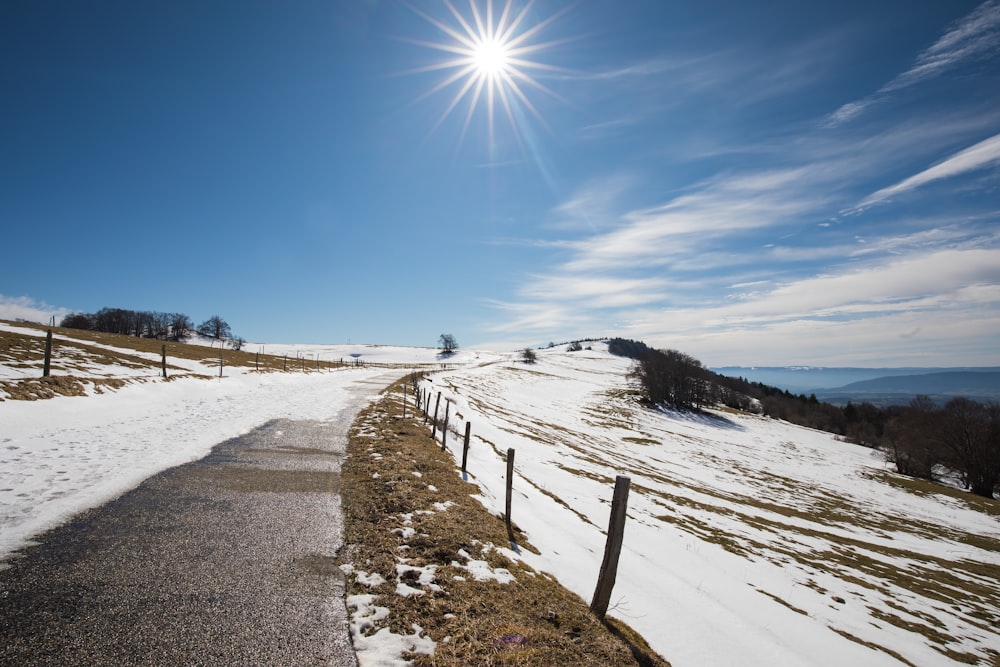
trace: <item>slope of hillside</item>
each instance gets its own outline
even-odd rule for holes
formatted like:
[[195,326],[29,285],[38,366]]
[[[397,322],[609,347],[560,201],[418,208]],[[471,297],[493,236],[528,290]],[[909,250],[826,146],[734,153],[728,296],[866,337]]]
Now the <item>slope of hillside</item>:
[[995,664],[1000,658],[1000,510],[997,503],[917,483],[891,474],[876,452],[836,441],[831,435],[745,414],[721,413],[698,415],[653,411],[641,406],[625,381],[629,362],[598,349],[571,353],[553,349],[539,354],[539,363],[502,362],[433,374],[423,385],[450,401],[450,425],[457,435],[472,421],[469,478],[483,489],[482,501],[496,513],[503,513],[506,451],[516,449],[512,519],[541,554],[523,553],[528,564],[550,573],[587,600],[592,596],[602,554],[615,475],[629,475],[632,485],[624,545],[611,610],[641,632],[655,649],[676,666],[797,664],[804,665]]

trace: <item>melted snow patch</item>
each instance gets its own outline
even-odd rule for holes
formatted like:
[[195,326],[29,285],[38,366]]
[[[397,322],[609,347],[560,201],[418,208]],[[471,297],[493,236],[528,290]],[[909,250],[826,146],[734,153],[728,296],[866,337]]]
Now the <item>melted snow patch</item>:
[[452,560],[450,566],[466,570],[477,581],[481,581],[494,580],[502,584],[510,583],[516,581],[515,577],[505,568],[492,568],[487,561],[473,559],[469,553],[464,550],[460,550],[459,555],[466,560],[465,565]]
[[[350,627],[359,667],[402,667],[411,663],[401,657],[405,653],[415,653],[433,656],[437,644],[430,638],[421,636],[423,629],[417,624],[412,624],[413,633],[406,635],[395,634],[387,628],[382,628],[371,634],[376,624],[388,617],[389,609],[375,604],[377,596],[372,594],[346,596],[346,604],[351,613]],[[353,568],[349,565],[341,568],[348,574],[353,573]],[[372,577],[380,577],[376,573]]]
[[400,667],[411,665],[410,661],[406,660],[401,657],[403,653],[414,653],[433,656],[436,646],[436,642],[429,638],[420,636],[423,630],[418,624],[412,624],[413,634],[409,635],[400,635],[392,633],[388,628],[383,628],[373,635],[354,638],[354,645],[360,667]]

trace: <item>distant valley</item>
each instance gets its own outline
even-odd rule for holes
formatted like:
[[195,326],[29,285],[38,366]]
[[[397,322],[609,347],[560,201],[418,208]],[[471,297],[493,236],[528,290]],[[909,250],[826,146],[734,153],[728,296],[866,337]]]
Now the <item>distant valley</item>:
[[791,367],[723,367],[711,369],[724,376],[742,377],[752,382],[759,382],[786,390],[795,394],[815,394],[818,399],[835,404],[866,401],[881,406],[906,404],[916,395],[925,394],[942,403],[955,396],[963,396],[980,401],[1000,400],[1000,367],[917,368]]

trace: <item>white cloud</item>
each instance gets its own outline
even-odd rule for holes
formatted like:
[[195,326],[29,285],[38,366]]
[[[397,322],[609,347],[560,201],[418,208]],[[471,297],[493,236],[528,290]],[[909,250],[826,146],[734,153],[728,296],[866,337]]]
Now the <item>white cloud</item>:
[[1000,161],[1000,134],[996,134],[947,158],[942,162],[891,186],[881,189],[865,198],[854,210],[860,210],[877,203],[888,200],[894,196],[920,187],[934,181],[955,176],[967,172],[988,167]]
[[988,0],[968,15],[954,24],[948,31],[931,46],[919,54],[913,66],[885,85],[880,92],[889,92],[910,86],[937,75],[961,62],[978,58],[995,52],[1000,44],[1000,0]]
[[[565,267],[568,271],[586,272],[644,266],[648,267],[669,264],[677,258],[688,258],[696,246],[708,239],[736,232],[780,225],[814,210],[823,196],[811,191],[807,196],[800,191],[810,178],[805,169],[788,169],[741,175],[727,175],[702,184],[694,191],[677,197],[663,205],[634,211],[623,216],[617,228],[572,244],[578,254]],[[788,187],[794,182],[798,184],[798,189]]]
[[[621,335],[688,352],[708,363],[862,363],[870,357],[883,364],[955,365],[985,363],[997,341],[987,326],[1000,318],[1000,240],[993,212],[884,217],[870,222],[847,218],[820,230],[816,227],[877,172],[912,162],[916,135],[925,139],[919,150],[939,150],[942,142],[970,132],[970,119],[956,116],[934,125],[913,123],[834,145],[825,138],[806,135],[791,141],[779,167],[727,172],[694,183],[658,205],[628,208],[627,199],[645,184],[618,188],[622,180],[595,180],[552,211],[555,217],[577,221],[590,211],[599,211],[599,222],[587,235],[583,225],[572,226],[572,239],[538,242],[559,250],[552,265],[525,278],[515,300],[498,305],[506,321],[491,329],[530,343],[594,335]],[[955,154],[905,185],[910,187],[992,163],[996,156],[992,139]],[[766,146],[757,152],[765,160],[773,157]],[[667,192],[679,190],[676,184],[664,183]]]
[[937,76],[961,63],[992,55],[1000,48],[1000,0],[987,0],[972,12],[955,23],[932,45],[919,54],[911,67],[882,86],[877,92],[862,99],[846,103],[831,114],[821,123],[825,127],[836,127],[857,117],[868,108],[887,95]]
[[592,232],[599,228],[607,227],[616,217],[615,208],[622,195],[633,186],[634,178],[625,174],[617,174],[588,184],[578,190],[574,195],[553,210],[554,221],[551,226],[558,229],[581,229]]
[[586,308],[601,308],[646,305],[658,301],[667,286],[667,281],[657,278],[645,278],[635,279],[607,276],[571,275],[535,276],[521,291],[523,297],[537,301],[583,301]]
[[13,320],[24,320],[32,322],[47,323],[54,317],[57,323],[72,311],[65,308],[55,307],[45,303],[37,301],[28,296],[13,297],[0,294],[0,319]]

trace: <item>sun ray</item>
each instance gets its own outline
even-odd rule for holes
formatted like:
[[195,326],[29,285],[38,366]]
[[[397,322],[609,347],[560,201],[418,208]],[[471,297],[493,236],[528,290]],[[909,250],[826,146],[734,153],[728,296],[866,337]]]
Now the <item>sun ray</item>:
[[[459,143],[467,136],[478,108],[485,107],[486,145],[492,160],[499,149],[498,121],[505,119],[519,148],[525,150],[522,132],[518,125],[533,117],[550,129],[536,105],[529,98],[528,91],[539,91],[556,100],[566,101],[526,71],[538,73],[568,72],[568,70],[536,60],[537,55],[569,41],[564,38],[539,43],[533,40],[571,7],[566,7],[536,23],[531,23],[533,0],[515,9],[514,0],[504,0],[502,8],[494,6],[494,0],[468,0],[468,9],[463,13],[454,0],[441,0],[447,11],[439,18],[413,6],[406,5],[441,33],[444,41],[406,40],[410,43],[451,55],[444,60],[412,69],[411,73],[453,70],[427,92],[419,96],[420,101],[452,87],[458,87],[430,132],[435,132],[460,105],[465,105]],[[498,104],[503,110],[497,113]]]

